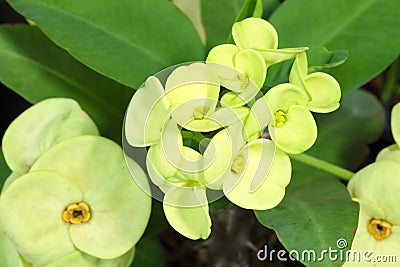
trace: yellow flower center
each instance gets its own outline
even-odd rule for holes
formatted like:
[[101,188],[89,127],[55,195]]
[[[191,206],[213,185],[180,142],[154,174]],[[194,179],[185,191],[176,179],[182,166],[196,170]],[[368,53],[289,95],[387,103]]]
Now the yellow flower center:
[[198,119],[199,120],[204,119],[205,116],[209,110],[209,108],[203,106],[199,106],[195,108],[193,112],[194,119]]
[[89,205],[83,202],[79,202],[81,203],[74,203],[67,206],[63,212],[62,217],[64,221],[68,223],[75,224],[84,223],[89,221],[91,217],[90,209]]
[[277,111],[275,112],[274,113],[274,121],[273,126],[279,128],[283,126],[286,120],[284,113],[281,111]]
[[194,180],[189,180],[186,182],[186,186],[189,187],[197,187],[199,186],[199,182]]
[[388,237],[391,233],[392,224],[385,220],[381,219],[376,219],[374,218],[370,220],[370,221],[367,228],[369,233],[373,235],[375,239],[380,241]]
[[246,75],[240,74],[239,73],[238,78],[241,82],[242,81],[240,88],[243,90],[244,89],[248,87],[249,83],[249,79]]
[[241,156],[237,156],[233,161],[231,167],[231,171],[237,174],[243,172],[245,165],[244,158]]

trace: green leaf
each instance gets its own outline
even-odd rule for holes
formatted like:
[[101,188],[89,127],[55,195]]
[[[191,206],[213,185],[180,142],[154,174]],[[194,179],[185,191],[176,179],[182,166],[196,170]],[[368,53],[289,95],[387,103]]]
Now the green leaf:
[[232,26],[235,20],[236,16],[240,10],[245,0],[201,0],[202,8],[202,18],[203,22],[206,32],[206,50],[208,51],[215,46],[221,44],[226,43],[227,38],[230,34]]
[[[246,0],[201,0],[202,8],[202,19],[206,30],[207,42],[206,47],[206,51],[208,51],[215,46],[221,44],[226,43],[227,37],[230,35],[231,29],[235,21],[237,15],[240,11]],[[263,10],[263,17],[268,18],[271,13],[280,5],[279,0],[262,0]]]
[[146,77],[171,65],[187,61],[204,60],[204,48],[192,22],[169,1],[151,0],[127,0],[115,1],[103,0],[93,1],[61,0],[57,1],[49,0],[32,1],[28,0],[9,0],[8,2],[20,13],[37,24],[50,39],[70,53],[80,61],[106,76],[110,77],[126,85],[136,88],[145,81]]
[[[281,242],[288,251],[295,250],[298,252],[300,260],[307,266],[323,267],[330,266],[340,266],[343,261],[353,239],[358,219],[358,204],[352,201],[350,196],[345,186],[335,179],[330,176],[312,168],[299,163],[294,163],[292,181],[288,187],[284,200],[274,209],[263,211],[255,211],[258,220],[265,226],[274,230]],[[339,252],[331,254],[339,257],[330,259],[327,253],[322,257],[323,250],[328,250],[330,248]],[[341,239],[346,240],[347,244],[343,249],[337,246],[337,242]],[[315,259],[312,253],[310,250],[315,251]],[[309,252],[311,253],[308,259]]]
[[66,97],[76,99],[84,110],[94,119],[102,134],[117,141],[121,140],[121,132],[124,113],[132,94],[133,90],[100,75],[77,61],[66,52],[55,45],[41,33],[37,27],[22,25],[1,25],[0,30],[0,81],[31,102],[37,102],[46,98],[55,97]]
[[330,51],[323,47],[318,48],[307,50],[308,65],[309,63],[308,73],[311,73],[324,70],[325,69],[336,67],[344,63],[347,59],[348,55],[348,51],[344,50],[340,50]]
[[[307,50],[308,69],[308,73],[310,73],[336,67],[342,64],[346,61],[348,52],[344,50],[340,50],[330,51],[323,47],[315,47]],[[267,76],[265,84],[266,88],[270,88],[281,83],[289,82],[288,81],[289,74],[294,60],[289,60],[275,64],[268,68],[267,72]]]
[[147,238],[142,238],[136,246],[136,250],[134,260],[130,267],[142,267],[149,266],[166,267],[166,262],[164,252],[161,247],[159,243],[153,239]]
[[6,162],[5,162],[3,153],[1,149],[0,150],[0,192],[7,177],[10,175],[11,171],[7,166]]
[[261,18],[262,16],[262,1],[260,0],[247,0],[244,4],[236,17],[235,22],[238,22],[243,20],[249,17],[254,17]]
[[331,50],[348,50],[349,57],[346,63],[329,72],[340,82],[344,92],[356,89],[384,70],[398,56],[400,49],[400,36],[398,32],[400,25],[400,1],[374,0],[327,0],[323,1],[317,0],[302,1],[298,0],[288,0],[283,3],[271,17],[272,24],[277,28],[281,47],[303,46],[318,47],[324,46]]
[[325,114],[315,114],[318,127],[318,135],[316,143],[306,153],[346,168],[354,170],[360,165],[368,154],[369,150],[367,144],[376,140],[383,132],[385,125],[385,112],[382,105],[375,96],[368,92],[361,90],[350,92],[343,95],[340,108],[333,113]]
[[266,20],[269,20],[269,18],[274,11],[278,8],[281,3],[279,0],[262,0],[263,9],[262,18]]

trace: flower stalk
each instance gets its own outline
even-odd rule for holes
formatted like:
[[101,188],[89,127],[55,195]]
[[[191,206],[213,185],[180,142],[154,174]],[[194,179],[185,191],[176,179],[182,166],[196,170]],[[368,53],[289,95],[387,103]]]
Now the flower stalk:
[[291,154],[289,155],[291,159],[295,160],[315,168],[326,172],[334,175],[341,178],[342,179],[347,181],[351,179],[354,175],[354,173],[344,168],[340,167],[336,165],[312,156],[307,154],[302,153],[300,154]]

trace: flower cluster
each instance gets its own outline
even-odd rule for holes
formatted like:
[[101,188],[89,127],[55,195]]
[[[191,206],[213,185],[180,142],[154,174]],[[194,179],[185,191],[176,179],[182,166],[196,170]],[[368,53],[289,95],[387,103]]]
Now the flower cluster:
[[[358,202],[360,206],[359,218],[358,225],[351,249],[361,251],[371,251],[374,256],[398,255],[400,240],[400,212],[397,206],[399,201],[400,179],[400,130],[400,102],[392,109],[391,125],[393,137],[396,143],[382,150],[378,155],[375,162],[364,168],[355,174],[348,184],[348,189],[354,201]],[[343,266],[378,266],[379,263],[362,257],[361,261],[349,261]]]
[[[149,219],[151,207],[151,198],[142,191],[132,178],[126,164],[122,149],[115,142],[99,136],[96,125],[74,100],[62,98],[52,98],[38,103],[27,110],[11,123],[4,136],[2,146],[5,159],[12,173],[5,183],[0,196],[0,251],[2,256],[0,266],[129,266],[134,257],[135,245],[143,233]],[[135,179],[148,179],[136,164]]]
[[[306,48],[296,48],[278,49],[277,32],[269,22],[255,18],[248,18],[233,25],[232,33],[235,44],[218,45],[209,52],[206,63],[191,63],[171,68],[150,77],[134,95],[127,110],[124,129],[125,138],[130,147],[147,147],[146,166],[150,179],[164,193],[163,206],[167,220],[178,232],[191,239],[206,238],[210,235],[211,222],[208,209],[209,196],[218,189],[233,203],[243,208],[262,210],[273,208],[281,202],[291,177],[291,164],[287,153],[302,153],[314,144],[317,134],[317,127],[311,112],[331,112],[339,107],[340,87],[332,76],[322,73],[308,74],[307,67]],[[260,91],[264,84],[269,65],[295,58],[288,82],[275,86],[264,95]],[[187,139],[198,140],[187,146]]]

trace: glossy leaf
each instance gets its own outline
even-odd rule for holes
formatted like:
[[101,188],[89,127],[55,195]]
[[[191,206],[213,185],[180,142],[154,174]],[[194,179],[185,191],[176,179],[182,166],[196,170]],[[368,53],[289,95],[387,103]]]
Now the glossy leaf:
[[[357,224],[358,204],[352,201],[346,187],[338,181],[330,176],[322,172],[298,163],[294,163],[292,181],[288,188],[284,199],[280,205],[273,209],[264,211],[255,211],[258,220],[265,226],[274,230],[281,242],[288,251],[295,250],[299,253],[299,259],[307,266],[325,266],[340,266],[340,262],[343,262],[339,256],[341,250],[345,256],[351,244]],[[338,255],[337,259],[330,259],[327,253],[322,257],[322,250],[329,250],[329,248],[340,252],[331,254]],[[337,241],[342,239],[346,240],[347,245],[343,247],[338,247]],[[311,250],[315,251],[315,255],[311,253],[309,259],[307,253]]]
[[[207,51],[213,47],[220,44],[226,43],[228,37],[231,33],[231,29],[236,19],[236,18],[245,2],[245,0],[202,0],[202,17],[206,32],[207,39],[206,46]],[[279,6],[279,0],[262,0],[263,8],[263,17],[266,18]]]
[[308,72],[310,73],[320,71],[327,69],[336,67],[342,64],[347,60],[348,56],[348,51],[344,50],[340,50],[330,51],[324,47],[319,48],[311,49],[307,52],[308,61],[309,65]]
[[344,92],[356,89],[368,81],[377,74],[384,70],[398,55],[400,50],[400,36],[398,32],[400,25],[400,2],[383,0],[328,0],[324,1],[316,0],[303,1],[299,0],[290,0],[284,2],[271,17],[271,22],[278,29],[281,47],[303,46],[316,47],[324,46],[331,50],[340,50],[344,49],[349,51],[348,61],[340,67],[330,71],[338,80]]
[[0,71],[0,81],[31,102],[35,103],[46,98],[55,97],[66,97],[75,99],[88,114],[94,119],[102,134],[115,140],[120,140],[124,112],[132,94],[133,90],[103,76],[86,67],[71,56],[65,51],[55,45],[41,33],[37,27],[22,25],[2,25],[0,29]]
[[9,0],[8,2],[20,13],[37,24],[49,38],[82,62],[106,76],[110,77],[128,86],[137,87],[145,81],[146,77],[162,69],[175,64],[186,61],[204,60],[204,49],[200,39],[192,23],[178,8],[168,1],[150,0],[132,0],[111,1],[105,0],[93,1],[63,0],[59,1],[45,0],[38,1],[22,0]]
[[[323,71],[331,68],[335,68],[342,64],[347,60],[348,52],[345,50],[340,50],[330,51],[324,47],[314,47],[306,51],[307,55],[308,65],[308,73],[319,71]],[[284,61],[274,65],[268,68],[266,81],[264,86],[272,87],[280,83],[288,82],[288,77],[293,63],[293,59],[288,61]]]
[[372,142],[380,136],[385,126],[385,113],[383,107],[374,95],[365,91],[359,90],[344,94],[342,99],[340,108],[335,112],[328,114],[321,114],[315,115],[318,127],[318,135],[316,143],[306,153],[317,157],[337,165],[354,170],[360,165],[368,154],[369,150],[367,144]]

